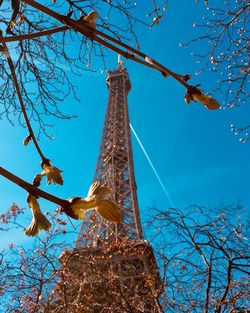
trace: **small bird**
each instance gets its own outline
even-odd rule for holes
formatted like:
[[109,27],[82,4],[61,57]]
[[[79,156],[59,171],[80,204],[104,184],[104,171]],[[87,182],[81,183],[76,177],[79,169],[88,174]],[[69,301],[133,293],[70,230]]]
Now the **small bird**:
[[49,229],[52,225],[44,215],[41,211],[39,206],[38,202],[35,197],[30,194],[29,193],[27,200],[28,204],[31,209],[32,215],[33,217],[30,226],[25,230],[25,234],[28,236],[35,236],[43,229],[47,231],[49,230]]
[[75,219],[83,219],[85,216],[85,211],[95,209],[98,214],[105,219],[111,222],[122,222],[122,214],[117,205],[113,201],[105,199],[105,195],[106,196],[111,193],[111,189],[107,187],[102,185],[99,181],[95,181],[91,186],[89,190],[88,194],[86,198],[75,197],[68,199],[69,203],[70,203],[70,207],[63,211],[66,213],[66,214]]
[[96,20],[98,19],[99,15],[96,11],[94,11],[90,12],[87,16],[83,16],[78,20],[81,22],[89,24],[87,25],[95,29],[96,27]]

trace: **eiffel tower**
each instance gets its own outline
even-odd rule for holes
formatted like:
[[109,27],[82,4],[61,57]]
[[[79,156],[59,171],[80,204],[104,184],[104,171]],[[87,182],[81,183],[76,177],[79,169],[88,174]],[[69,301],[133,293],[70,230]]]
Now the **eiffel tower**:
[[104,220],[93,211],[87,216],[82,225],[76,243],[75,250],[63,254],[61,258],[63,279],[54,292],[51,303],[46,312],[95,313],[123,313],[127,312],[136,313],[159,313],[163,311],[159,302],[159,298],[162,289],[162,285],[153,250],[149,242],[144,240],[143,236],[138,203],[134,170],[130,129],[127,96],[131,88],[129,76],[121,61],[119,61],[117,70],[109,71],[106,81],[109,91],[108,101],[99,154],[94,179],[100,181],[111,188],[112,192],[110,197],[120,208],[123,214],[123,221],[119,223],[111,223]]

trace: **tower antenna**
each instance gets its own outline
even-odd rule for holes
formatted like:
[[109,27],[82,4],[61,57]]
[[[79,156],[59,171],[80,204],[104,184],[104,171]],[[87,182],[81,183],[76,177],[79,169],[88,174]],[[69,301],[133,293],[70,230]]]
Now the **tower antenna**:
[[118,69],[122,69],[124,64],[123,63],[122,58],[120,54],[118,54]]

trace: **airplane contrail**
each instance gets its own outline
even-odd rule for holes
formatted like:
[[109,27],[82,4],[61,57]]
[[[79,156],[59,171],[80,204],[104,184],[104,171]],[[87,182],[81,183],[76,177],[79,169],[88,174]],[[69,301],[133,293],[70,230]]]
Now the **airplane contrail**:
[[162,181],[162,180],[159,175],[150,158],[144,147],[137,134],[131,123],[130,122],[130,127],[137,141],[143,152],[151,167],[157,179],[163,190],[163,191],[167,198],[169,202],[172,207],[175,207],[173,202],[165,186]]

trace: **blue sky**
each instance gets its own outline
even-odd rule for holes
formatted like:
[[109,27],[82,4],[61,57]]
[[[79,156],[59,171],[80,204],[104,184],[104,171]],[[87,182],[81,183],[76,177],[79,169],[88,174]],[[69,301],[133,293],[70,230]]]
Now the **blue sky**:
[[[185,104],[183,97],[186,90],[171,78],[165,79],[158,73],[126,60],[125,65],[129,73],[133,89],[129,92],[129,103],[130,119],[172,199],[176,207],[185,208],[192,204],[216,207],[240,202],[249,209],[250,203],[249,186],[250,162],[249,158],[250,144],[239,143],[238,138],[230,132],[230,123],[244,125],[249,123],[249,107],[242,107],[228,110],[209,111],[198,103]],[[43,184],[42,188],[60,197],[85,196],[93,178],[100,142],[108,91],[105,82],[106,74],[97,73],[83,72],[81,77],[75,77],[74,81],[78,88],[79,103],[69,98],[60,105],[65,112],[76,114],[78,118],[67,121],[55,120],[53,131],[54,141],[50,141],[43,135],[40,142],[46,155],[51,159],[54,165],[64,170],[64,186],[48,187]],[[194,75],[198,67],[196,60],[190,53],[194,50],[201,50],[205,48],[200,43],[190,48],[180,48],[179,43],[195,37],[198,30],[191,26],[206,13],[204,4],[197,5],[191,1],[183,1],[181,6],[175,1],[170,1],[169,9],[159,25],[150,30],[140,29],[138,35],[141,45],[141,50],[164,64],[171,69],[182,74],[188,73],[193,74],[192,84],[202,83],[202,88],[208,92],[219,77],[207,71],[199,76]],[[1,165],[27,181],[31,181],[33,177],[40,169],[40,161],[32,144],[25,148],[21,143],[28,133],[16,123],[15,128],[5,120],[1,120],[0,139],[2,147],[0,157]],[[133,150],[139,201],[142,218],[153,205],[163,209],[168,207],[169,203],[135,138],[133,136]],[[0,176],[0,207],[2,212],[14,202],[26,207],[26,193]],[[4,246],[10,240],[28,243],[33,240],[25,237],[22,231],[1,235],[0,245]],[[107,61],[108,67],[113,70],[116,66],[117,54],[110,53]],[[45,201],[41,201],[42,210],[55,210],[54,205]],[[23,219],[28,226],[31,217],[28,208]],[[223,94],[216,94],[217,101],[223,102]],[[96,69],[101,68],[100,64],[96,63]]]

